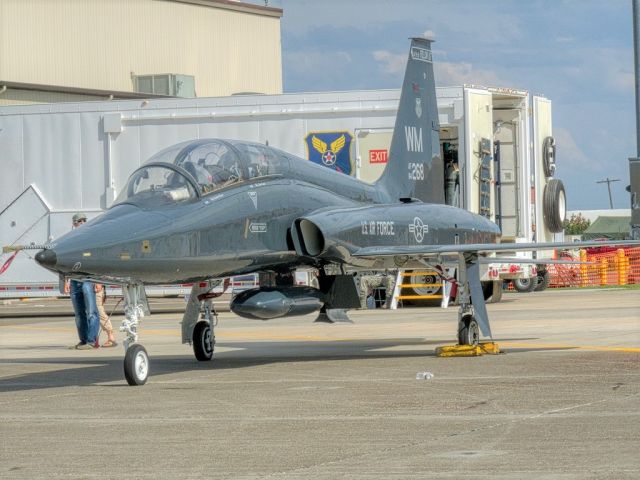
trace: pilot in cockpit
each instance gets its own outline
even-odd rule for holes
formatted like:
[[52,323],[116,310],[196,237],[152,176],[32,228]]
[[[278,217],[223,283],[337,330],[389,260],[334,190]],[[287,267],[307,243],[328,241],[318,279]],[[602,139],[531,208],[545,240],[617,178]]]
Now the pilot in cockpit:
[[212,174],[212,181],[218,188],[240,180],[242,177],[241,171],[238,165],[236,156],[230,152],[225,152],[216,165],[212,165],[213,169]]
[[206,168],[202,164],[204,163],[204,159],[201,159],[197,164],[193,162],[186,162],[183,166],[186,171],[191,174],[200,186],[202,193],[208,193],[214,189],[214,184],[212,176]]

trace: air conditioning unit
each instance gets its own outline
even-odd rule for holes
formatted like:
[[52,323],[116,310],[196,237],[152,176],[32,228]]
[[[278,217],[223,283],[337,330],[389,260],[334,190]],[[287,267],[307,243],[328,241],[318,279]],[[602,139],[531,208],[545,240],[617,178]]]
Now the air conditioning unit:
[[172,74],[155,74],[153,75],[142,75],[134,76],[134,88],[136,92],[143,93],[191,98],[195,97],[195,77],[190,75]]

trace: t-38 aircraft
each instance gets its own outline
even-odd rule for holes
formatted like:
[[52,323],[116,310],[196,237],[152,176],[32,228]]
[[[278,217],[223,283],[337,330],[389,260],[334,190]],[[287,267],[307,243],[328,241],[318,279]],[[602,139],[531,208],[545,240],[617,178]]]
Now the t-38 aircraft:
[[[143,285],[195,282],[182,322],[183,343],[192,343],[197,360],[209,360],[213,357],[214,341],[210,291],[229,276],[260,272],[261,287],[242,292],[233,299],[230,309],[240,316],[264,320],[319,311],[318,321],[348,321],[345,309],[360,307],[353,276],[347,271],[434,267],[441,272],[452,262],[458,269],[458,343],[476,344],[481,336],[492,337],[480,280],[479,263],[491,252],[561,248],[576,244],[499,244],[501,232],[495,224],[479,215],[444,204],[444,173],[439,144],[439,129],[430,39],[412,38],[398,112],[386,169],[379,180],[372,185],[261,144],[219,139],[200,139],[176,145],[160,152],[133,173],[112,207],[83,227],[70,232],[39,251],[35,258],[42,266],[67,277],[122,284],[125,300],[125,317],[121,330],[126,332],[124,370],[129,385],[145,384],[149,370],[149,356],[138,340],[139,319],[148,309]],[[319,270],[319,288],[293,285],[294,269],[309,266]]]

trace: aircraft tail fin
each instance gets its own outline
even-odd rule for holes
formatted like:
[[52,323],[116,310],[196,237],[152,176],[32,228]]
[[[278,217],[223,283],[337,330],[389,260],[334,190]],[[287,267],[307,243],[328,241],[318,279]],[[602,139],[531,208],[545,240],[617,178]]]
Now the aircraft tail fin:
[[402,198],[416,198],[428,203],[445,203],[444,190],[444,168],[440,153],[438,112],[437,108],[431,46],[432,41],[424,38],[412,38],[389,155],[386,167],[376,186],[387,192],[394,202]]

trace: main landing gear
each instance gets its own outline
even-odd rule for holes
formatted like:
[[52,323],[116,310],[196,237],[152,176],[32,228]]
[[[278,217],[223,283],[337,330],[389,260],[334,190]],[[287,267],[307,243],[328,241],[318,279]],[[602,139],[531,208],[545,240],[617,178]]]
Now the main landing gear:
[[229,279],[225,279],[222,293],[214,293],[211,291],[223,281],[218,280],[196,283],[192,288],[183,319],[182,324],[182,339],[183,343],[192,343],[194,354],[198,361],[209,361],[213,359],[215,344],[215,329],[218,319],[212,300],[222,294],[228,287],[229,283]]
[[477,321],[476,320],[472,313],[466,313],[460,317],[458,327],[458,345],[478,345],[480,338],[480,333]]
[[215,340],[214,328],[217,323],[217,314],[211,300],[210,293],[202,294],[203,311],[201,316],[201,320],[196,323],[193,331],[192,340],[194,355],[198,361],[208,361],[212,360],[214,352]]
[[[444,346],[436,348],[436,355],[440,357],[458,357],[477,356],[485,354],[496,354],[500,353],[498,346],[493,341],[485,301],[485,297],[480,279],[478,253],[474,252],[460,253],[458,263],[459,277],[456,283],[458,290],[457,296],[459,304],[458,319],[457,345]],[[487,343],[480,343],[481,334],[492,339]],[[443,272],[442,268],[437,271]]]
[[428,265],[446,281],[455,282],[457,289],[457,298],[459,306],[458,315],[458,327],[457,334],[458,346],[479,346],[481,335],[492,338],[486,306],[485,296],[480,278],[479,264],[477,252],[467,252],[458,254],[458,279],[448,276],[442,266],[438,265],[434,266]]
[[459,253],[459,280],[458,293],[459,297],[458,328],[458,345],[471,345],[475,346],[479,344],[481,332],[484,336],[492,337],[489,322],[480,276],[478,256],[477,252]]

